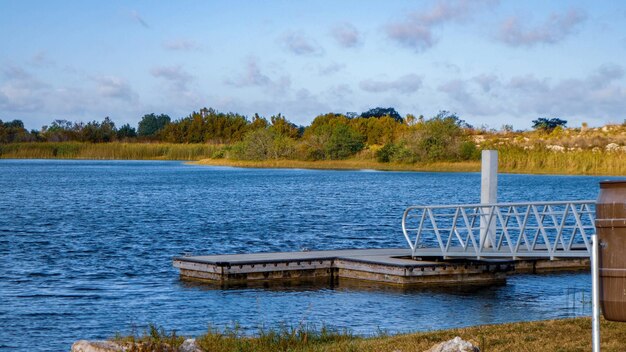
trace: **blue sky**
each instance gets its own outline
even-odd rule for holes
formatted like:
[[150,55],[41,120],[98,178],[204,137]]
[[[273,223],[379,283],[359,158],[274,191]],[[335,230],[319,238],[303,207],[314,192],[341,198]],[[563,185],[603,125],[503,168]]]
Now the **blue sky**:
[[28,128],[37,129],[55,119],[91,121],[109,116],[118,124],[136,124],[145,113],[167,113],[175,120],[205,106],[250,115],[257,113],[267,116],[281,112],[297,124],[308,124],[318,114],[329,112],[362,112],[374,107],[394,107],[403,115],[409,113],[431,117],[440,110],[454,111],[472,125],[499,128],[504,124],[526,129],[536,117],[559,117],[570,121],[569,125],[621,123],[626,117],[626,3],[621,1],[466,1],[462,0],[408,1],[30,1],[0,0],[0,120],[22,119]]

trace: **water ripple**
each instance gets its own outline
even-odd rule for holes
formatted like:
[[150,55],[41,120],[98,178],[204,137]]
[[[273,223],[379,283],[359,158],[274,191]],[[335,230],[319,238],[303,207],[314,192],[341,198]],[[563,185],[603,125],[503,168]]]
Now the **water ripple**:
[[[366,335],[381,329],[394,332],[436,329],[475,324],[572,316],[588,313],[588,280],[585,274],[512,277],[507,285],[470,291],[412,291],[375,287],[303,287],[232,290],[216,290],[210,286],[181,282],[170,260],[180,254],[228,253],[405,246],[399,224],[404,207],[415,204],[474,203],[479,199],[480,176],[475,173],[429,173],[244,169],[190,166],[175,162],[1,160],[0,173],[0,350],[64,351],[78,338],[99,339],[154,322],[184,334],[200,334],[210,323],[221,327],[238,321],[245,330],[280,323],[325,323]],[[499,194],[502,201],[591,199],[596,198],[598,177],[501,175]]]

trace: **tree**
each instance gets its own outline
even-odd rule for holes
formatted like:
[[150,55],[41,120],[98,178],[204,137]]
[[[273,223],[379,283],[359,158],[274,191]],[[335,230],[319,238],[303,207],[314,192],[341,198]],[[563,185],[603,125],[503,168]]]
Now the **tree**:
[[346,125],[338,125],[333,129],[325,149],[326,154],[326,158],[335,160],[340,159],[344,159],[355,154],[364,148],[364,137],[356,131]]
[[255,113],[249,126],[249,129],[252,130],[265,129],[267,128],[269,124],[267,120],[263,117],[262,117],[257,113]]
[[377,107],[362,113],[361,116],[363,118],[380,118],[384,116],[388,116],[399,122],[403,122],[403,120],[399,113],[393,108],[392,107],[386,108]]
[[552,132],[555,128],[560,127],[565,127],[568,121],[557,118],[550,118],[552,119],[544,118],[539,118],[535,120],[532,120],[533,124],[533,129],[540,130],[546,132]]
[[300,137],[300,132],[299,127],[289,121],[283,116],[279,113],[278,115],[273,116],[272,115],[270,119],[271,123],[270,130],[277,135],[291,138],[295,139]]
[[139,136],[144,137],[154,137],[169,124],[171,120],[169,116],[165,114],[156,115],[153,113],[144,115],[139,123],[137,132]]
[[137,133],[134,127],[131,127],[128,123],[123,125],[118,129],[117,134],[117,139],[120,140],[124,140],[137,137]]
[[4,122],[0,119],[0,143],[5,143],[22,142],[34,140],[35,136],[31,135],[24,127],[24,123],[20,120],[16,120]]
[[82,123],[73,123],[67,120],[57,119],[52,122],[50,126],[43,126],[42,129],[41,134],[46,141],[53,142],[59,142],[73,140],[80,140],[81,131],[84,126]]
[[341,159],[346,158],[360,151],[364,146],[365,137],[351,126],[353,120],[348,119],[345,115],[330,113],[315,118],[309,127],[305,130],[303,138],[307,149],[306,152],[308,158],[313,159]]
[[83,141],[95,143],[104,143],[113,141],[117,135],[117,131],[114,123],[109,117],[105,117],[105,119],[100,123],[96,121],[93,121],[86,124],[80,129],[80,134]]
[[439,112],[437,115],[430,119],[426,120],[420,118],[417,123],[409,127],[406,133],[400,138],[399,142],[394,144],[390,143],[386,144],[377,154],[377,158],[381,161],[413,162],[418,161],[422,161],[431,162],[449,160],[470,159],[475,157],[475,146],[471,143],[466,143],[466,138],[463,130],[468,125],[455,114],[444,110]]

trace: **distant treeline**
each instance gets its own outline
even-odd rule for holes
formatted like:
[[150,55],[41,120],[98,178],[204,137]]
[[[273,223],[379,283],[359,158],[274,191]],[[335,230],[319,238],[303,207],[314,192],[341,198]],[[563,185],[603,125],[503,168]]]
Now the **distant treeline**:
[[107,116],[102,122],[92,121],[87,123],[56,120],[38,130],[27,131],[21,121],[0,122],[0,144],[26,142],[77,142],[102,143],[118,141],[127,142],[199,143],[222,146],[210,157],[217,158],[224,157],[243,160],[291,159],[306,160],[337,160],[352,157],[366,148],[375,151],[375,157],[382,162],[424,162],[473,160],[479,158],[479,150],[469,138],[471,127],[453,113],[443,111],[431,118],[417,117],[409,114],[403,117],[392,108],[375,108],[361,114],[351,113],[342,114],[330,113],[317,116],[309,126],[297,126],[280,114],[272,116],[268,119],[255,114],[251,119],[237,113],[224,113],[205,108],[186,117],[174,121],[167,115],[148,114],[143,116],[136,128],[126,124],[119,127]]

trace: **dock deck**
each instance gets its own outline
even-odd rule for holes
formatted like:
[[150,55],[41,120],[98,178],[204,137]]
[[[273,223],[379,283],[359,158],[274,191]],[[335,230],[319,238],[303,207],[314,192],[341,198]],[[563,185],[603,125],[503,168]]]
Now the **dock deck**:
[[390,248],[386,249],[356,249],[317,251],[191,256],[175,257],[172,264],[180,270],[181,278],[186,279],[212,282],[224,286],[288,280],[293,281],[328,280],[331,284],[342,278],[407,286],[420,285],[433,285],[488,284],[506,281],[506,275],[511,273],[538,272],[561,270],[583,270],[589,268],[589,260],[584,258],[561,259],[552,261],[545,259],[503,260],[495,259],[478,261],[467,259],[442,260],[438,249],[432,248],[432,257],[423,255],[421,260],[412,259],[410,248]]

